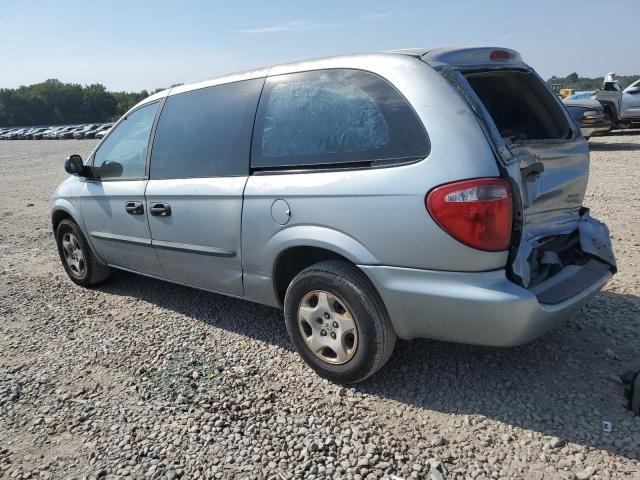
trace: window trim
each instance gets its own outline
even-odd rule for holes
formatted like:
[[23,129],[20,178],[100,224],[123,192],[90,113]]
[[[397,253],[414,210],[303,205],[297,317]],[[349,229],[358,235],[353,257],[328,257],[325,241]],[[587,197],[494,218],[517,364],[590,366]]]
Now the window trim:
[[[377,168],[388,168],[418,163],[428,158],[431,153],[431,141],[426,126],[412,104],[406,97],[391,81],[376,72],[362,68],[342,67],[329,67],[323,68],[294,71],[266,76],[257,105],[251,139],[250,175],[254,174],[311,173],[319,171],[330,171],[361,170]],[[320,72],[324,71],[355,72],[364,72],[379,78],[394,90],[410,109],[423,132],[426,144],[426,154],[417,156],[377,159],[357,160],[342,162],[330,162],[293,165],[259,166],[254,165],[254,145],[257,141],[259,134],[262,139],[262,135],[256,132],[260,114],[264,112],[264,94],[269,80],[300,74]]]
[[[129,111],[118,120],[111,128],[108,133],[103,138],[92,153],[90,158],[87,164],[91,167],[92,177],[86,180],[98,183],[120,181],[141,181],[149,179],[149,171],[150,149],[160,113],[165,103],[166,97],[140,105],[136,108]],[[95,156],[105,141],[122,122],[131,115],[141,109],[154,104],[158,104],[150,130],[145,158],[144,176],[136,177],[112,177],[104,179],[93,176],[93,170],[95,167]]]

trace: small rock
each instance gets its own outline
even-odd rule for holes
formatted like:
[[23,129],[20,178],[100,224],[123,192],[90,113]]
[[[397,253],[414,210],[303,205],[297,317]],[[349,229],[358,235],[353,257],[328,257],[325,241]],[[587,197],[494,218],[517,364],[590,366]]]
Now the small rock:
[[438,434],[439,435],[436,435],[432,438],[431,443],[432,446],[437,447],[445,445],[446,441],[444,437],[442,435]]
[[579,472],[575,475],[578,480],[587,480],[591,478],[595,472],[595,468],[592,466],[587,466],[583,471]]
[[549,446],[554,449],[561,448],[565,443],[563,440],[557,437],[553,437],[549,442]]
[[605,353],[606,356],[613,360],[620,360],[620,358],[610,349],[605,349],[604,353]]
[[430,471],[430,476],[431,480],[444,480],[444,476],[443,475],[439,470],[435,469]]

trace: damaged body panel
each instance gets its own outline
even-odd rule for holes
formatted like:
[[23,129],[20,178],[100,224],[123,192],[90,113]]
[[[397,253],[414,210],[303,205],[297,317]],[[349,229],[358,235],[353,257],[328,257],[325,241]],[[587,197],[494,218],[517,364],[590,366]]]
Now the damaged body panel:
[[[471,53],[459,56],[464,62],[452,65],[445,60],[451,53],[440,55],[430,51],[423,58],[443,75],[469,103],[492,148],[502,175],[510,181],[514,192],[514,214],[512,244],[507,268],[512,282],[541,293],[547,288],[561,289],[560,281],[583,283],[616,272],[615,261],[607,227],[591,217],[583,205],[589,174],[589,157],[588,144],[577,130],[573,131],[571,120],[541,78],[512,51],[504,52],[513,59],[502,64],[472,61],[484,53],[471,48]],[[559,303],[567,295],[540,295],[550,303]],[[572,292],[572,288],[564,288],[565,293]]]

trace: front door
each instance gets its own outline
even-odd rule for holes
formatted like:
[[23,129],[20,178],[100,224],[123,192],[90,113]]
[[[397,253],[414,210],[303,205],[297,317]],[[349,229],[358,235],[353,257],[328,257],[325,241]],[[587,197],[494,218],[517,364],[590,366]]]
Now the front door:
[[145,191],[147,184],[145,169],[146,159],[151,128],[159,104],[155,102],[141,107],[122,119],[94,153],[92,170],[93,178],[86,181],[81,192],[81,205],[82,215],[91,244],[103,261],[110,265],[156,276],[164,276],[155,252],[151,244],[145,201]]
[[163,268],[169,279],[187,285],[238,296],[243,294],[241,254],[241,222],[243,193],[249,170],[249,155],[252,124],[263,79],[254,79],[209,87],[172,95],[167,98],[160,116],[155,134],[150,163],[150,179],[146,192],[147,208],[152,241]]

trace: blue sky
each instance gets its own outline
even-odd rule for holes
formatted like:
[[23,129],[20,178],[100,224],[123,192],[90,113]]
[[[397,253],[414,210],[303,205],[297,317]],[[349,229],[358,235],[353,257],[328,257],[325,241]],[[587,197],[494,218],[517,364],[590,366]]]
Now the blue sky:
[[0,0],[0,87],[15,87],[52,78],[84,84],[102,83],[112,90],[152,89],[180,82],[187,83],[231,72],[300,59],[344,53],[375,51],[418,46],[469,46],[491,45],[515,48],[545,78],[553,74],[564,75],[576,71],[583,76],[601,76],[612,70],[620,74],[640,74],[640,0],[619,0],[609,3],[598,0],[538,0],[530,2],[498,0],[384,1],[303,1],[270,0],[266,2],[236,0],[232,2],[157,0],[153,1],[89,0],[28,1]]

